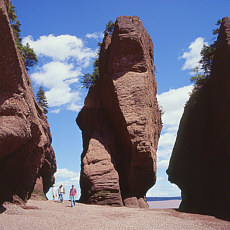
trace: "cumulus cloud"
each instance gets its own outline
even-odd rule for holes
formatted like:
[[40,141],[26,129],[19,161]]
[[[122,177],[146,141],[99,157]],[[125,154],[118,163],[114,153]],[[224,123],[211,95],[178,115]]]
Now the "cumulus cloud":
[[188,85],[190,86],[186,86],[176,89],[171,89],[168,91],[161,94],[157,95],[158,101],[164,112],[162,117],[163,127],[160,138],[158,146],[157,155],[157,181],[155,186],[148,191],[147,196],[180,196],[180,191],[178,187],[168,182],[166,177],[165,172],[168,167],[169,161],[175,141],[180,119],[182,115],[185,104],[189,98],[189,93],[193,90],[193,85]]
[[35,41],[32,36],[28,36],[22,39],[22,43],[24,44],[29,43],[30,45],[34,50],[38,56],[43,56],[52,58],[53,60],[60,61],[66,61],[72,58],[76,59],[79,63],[79,64],[83,64],[84,66],[88,66],[91,59],[92,58],[96,56],[96,52],[89,48],[85,47],[82,39],[75,37],[77,36],[65,35],[55,36],[51,34],[47,36],[46,35],[42,36],[41,36]]
[[57,173],[56,171],[55,176],[56,184],[63,184],[63,186],[67,186],[67,187],[72,185],[73,184],[77,185],[78,184],[79,184],[80,173],[78,172],[72,171],[66,168],[62,168],[64,169],[57,169]]
[[148,191],[147,193],[147,197],[174,197],[182,195],[180,190],[176,185],[169,183],[168,184],[167,178],[163,177],[160,177],[157,181],[153,188]]
[[35,41],[32,36],[28,36],[22,39],[23,44],[29,43],[30,45],[35,51],[38,56],[42,61],[42,66],[36,68],[31,75],[33,82],[38,86],[44,86],[48,103],[52,113],[59,113],[63,109],[75,111],[79,111],[82,105],[82,100],[80,96],[80,89],[79,78],[82,74],[83,69],[89,66],[90,63],[97,53],[97,49],[93,50],[90,48],[86,47],[82,39],[75,36],[67,35],[54,36],[53,34],[41,36]]
[[78,77],[81,73],[79,68],[75,69],[73,64],[70,64],[62,62],[56,62],[58,61],[54,62],[49,62],[43,65],[41,68],[37,69],[38,72],[36,72],[31,75],[32,79],[36,81],[36,83],[43,85],[48,88],[51,88],[60,87],[64,84],[70,85],[69,84],[69,80],[71,80],[71,84],[78,81]]
[[86,37],[90,39],[92,38],[93,39],[100,39],[104,37],[103,33],[99,32],[94,32],[96,33],[93,33],[89,34],[91,33],[86,34]]
[[206,42],[204,42],[204,38],[200,37],[199,37],[188,46],[189,51],[183,53],[183,55],[179,57],[185,59],[185,62],[182,68],[184,70],[191,70],[195,68],[199,63],[198,62],[200,61],[201,57],[200,53],[203,46],[209,44]]
[[158,161],[157,164],[158,167],[160,168],[164,167],[162,168],[167,168],[169,164],[169,160],[160,160],[162,161]]
[[162,147],[159,147],[157,153],[158,159],[168,159],[170,156],[172,149],[172,147],[174,143],[172,145],[168,146],[163,146],[159,141],[159,145]]
[[[80,186],[79,184],[80,172],[72,171],[66,168],[61,168],[63,169],[57,169],[57,171],[54,176],[55,176],[55,184],[56,191],[58,191],[58,187],[62,184],[64,186],[65,190],[64,200],[69,198],[69,192],[71,188],[72,185],[74,185],[77,190],[77,197],[79,200],[80,194]],[[52,197],[51,190],[48,190],[50,191],[46,194],[49,200],[53,199]]]
[[69,110],[77,112],[81,110],[79,109],[81,109],[83,105],[77,105],[73,103],[71,104],[66,108]]
[[172,89],[157,96],[159,104],[162,106],[164,113],[162,117],[165,132],[166,131],[173,132],[177,131],[181,115],[182,115],[185,103],[189,98],[189,92],[191,92],[193,88],[193,85],[188,85],[190,86],[186,86],[176,89]]
[[175,141],[180,119],[182,115],[184,108],[185,103],[189,100],[189,93],[193,90],[193,85],[188,85],[190,86],[186,86],[176,89],[171,89],[168,91],[161,94],[157,95],[158,101],[164,112],[162,117],[163,127],[159,141],[157,155],[157,167],[165,171],[167,169],[169,161]]
[[66,168],[62,168],[64,169],[57,169],[57,172],[55,173],[55,177],[56,179],[65,178],[69,178],[67,179],[71,178],[74,178],[78,180],[79,180],[79,174],[80,176],[79,172],[75,172],[70,170]]
[[48,90],[46,92],[47,99],[50,107],[59,107],[63,105],[67,105],[67,108],[71,110],[68,104],[73,104],[80,100],[79,91],[73,90],[72,91],[71,84],[78,82],[78,78],[81,74],[80,69],[75,67],[73,64],[69,64],[64,62],[57,62],[49,62],[45,64],[34,73],[31,76],[32,80],[36,82],[39,85],[45,86]]
[[172,146],[174,144],[176,137],[176,133],[174,131],[172,132],[169,131],[161,135],[159,142],[159,146],[162,146],[160,147],[164,146],[164,148],[169,147],[167,146]]
[[56,114],[60,113],[60,109],[53,109],[55,110],[51,110],[50,113],[55,113]]

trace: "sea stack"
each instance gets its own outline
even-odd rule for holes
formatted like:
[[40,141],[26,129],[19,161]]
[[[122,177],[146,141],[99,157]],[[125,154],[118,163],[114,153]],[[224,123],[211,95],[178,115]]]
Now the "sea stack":
[[51,143],[52,139],[48,122],[41,109],[36,102],[33,92],[30,80],[21,57],[16,46],[7,11],[7,7],[8,1],[0,0],[0,90],[0,186],[0,204],[6,201],[11,201],[18,200],[27,201],[34,189],[36,182],[39,182],[38,191],[45,194],[54,181],[53,175],[56,170],[56,164],[55,155]]
[[154,61],[152,40],[138,17],[122,16],[117,18],[112,36],[107,31],[102,44],[99,57],[100,67],[99,69],[100,77],[96,84],[90,87],[85,103],[77,118],[77,123],[82,131],[83,139],[83,152],[81,158],[81,174],[80,178],[81,194],[80,201],[85,203],[118,206],[122,206],[147,208],[148,206],[145,200],[146,192],[155,184],[156,178],[156,152],[162,126],[161,115],[156,96],[157,90],[157,86],[154,74]]
[[186,105],[180,123],[179,129],[167,172],[169,176],[169,181],[178,185],[182,192],[182,201],[180,206],[180,210],[187,212],[206,214],[217,216],[217,217],[230,220],[230,18],[223,18],[218,37],[210,78],[204,86],[193,93]]

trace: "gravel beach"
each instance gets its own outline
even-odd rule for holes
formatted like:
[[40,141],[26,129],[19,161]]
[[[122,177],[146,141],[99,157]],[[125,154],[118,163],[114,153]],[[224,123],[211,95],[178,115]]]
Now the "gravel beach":
[[[76,203],[75,207],[71,208],[69,200],[62,203],[50,201],[39,201],[29,200],[27,204],[29,206],[35,206],[40,209],[22,209],[21,207],[11,204],[3,205],[6,209],[0,216],[0,230],[19,230],[23,229],[30,230],[59,229],[63,230],[72,229],[101,229],[99,230],[110,229],[120,230],[127,229],[146,229],[144,230],[153,229],[165,229],[169,230],[174,229],[198,230],[203,229],[219,229],[230,230],[230,222],[217,219],[215,217],[192,214],[180,213],[173,209],[138,209],[122,207],[99,206],[93,205],[88,205]],[[167,201],[154,202],[149,202],[151,207],[160,207],[161,204],[163,208],[167,206]],[[178,205],[178,201],[174,201],[174,205]],[[173,201],[168,204],[172,205]]]

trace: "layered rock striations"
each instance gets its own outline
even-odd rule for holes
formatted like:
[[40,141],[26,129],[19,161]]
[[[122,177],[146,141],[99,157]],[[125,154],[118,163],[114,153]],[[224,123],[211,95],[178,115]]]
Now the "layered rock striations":
[[170,161],[169,167],[167,171],[170,181],[178,185],[182,192],[182,202],[179,210],[190,212],[214,215],[221,218],[230,219],[230,125],[230,18],[223,18],[217,42],[216,50],[212,67],[211,75],[205,86],[193,93],[186,105],[181,119],[176,141]]
[[143,26],[141,20],[137,17],[122,16],[117,18],[112,37],[106,32],[101,48],[99,61],[100,65],[99,69],[100,77],[96,84],[90,88],[83,107],[77,118],[77,123],[82,131],[83,139],[83,147],[80,182],[81,188],[81,196],[80,200],[85,203],[98,204],[106,204],[119,206],[140,207],[148,207],[144,199],[147,191],[155,184],[156,176],[156,152],[159,138],[162,126],[161,120],[161,116],[156,98],[157,86],[154,74],[153,45],[150,37]]
[[0,0],[0,90],[0,186],[0,203],[7,201],[13,201],[16,196],[25,201],[29,198],[37,181],[41,184],[37,186],[39,191],[46,193],[54,180],[53,174],[56,170],[56,162],[54,152],[51,143],[52,140],[49,125],[45,115],[37,104],[34,97],[30,81],[23,62],[17,50],[13,34],[8,17],[7,10],[6,1]]

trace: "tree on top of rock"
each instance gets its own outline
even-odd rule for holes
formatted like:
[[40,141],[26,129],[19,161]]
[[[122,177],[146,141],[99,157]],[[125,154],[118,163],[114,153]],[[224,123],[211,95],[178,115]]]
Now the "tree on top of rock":
[[[99,49],[99,50],[93,64],[93,72],[92,74],[88,73],[83,75],[82,78],[82,80],[80,82],[84,88],[90,88],[90,86],[94,85],[99,78],[99,56],[101,43],[100,42],[98,43]],[[108,20],[110,21],[106,24],[105,31],[103,32],[108,31],[112,37],[113,32],[115,24],[112,20]]]
[[8,13],[11,25],[16,43],[18,49],[25,64],[27,71],[33,66],[37,64],[38,60],[36,55],[34,51],[29,45],[28,42],[25,46],[21,43],[22,41],[20,34],[21,31],[20,28],[21,25],[17,18],[16,12],[15,8],[12,3],[11,0],[9,0]]
[[48,109],[49,108],[46,96],[44,91],[42,87],[40,87],[37,93],[36,98],[38,104],[41,108],[42,109],[44,114],[47,114],[48,112],[47,108]]
[[[195,75],[189,79],[195,83],[195,89],[196,89],[205,84],[209,77],[211,72],[212,64],[214,58],[214,54],[216,49],[216,38],[215,40],[212,44],[208,45],[203,45],[203,47],[200,53],[201,55],[201,59],[199,62],[200,66],[195,67],[193,70],[193,71]],[[221,20],[218,20],[216,24],[218,26],[217,28],[213,30],[212,34],[214,35],[218,35],[219,33],[220,26],[221,22]],[[200,73],[200,69],[204,70],[202,71],[204,72]]]
[[112,37],[113,29],[114,31],[115,22],[114,22],[111,20],[110,19],[106,25],[104,33],[105,33],[107,30]]

